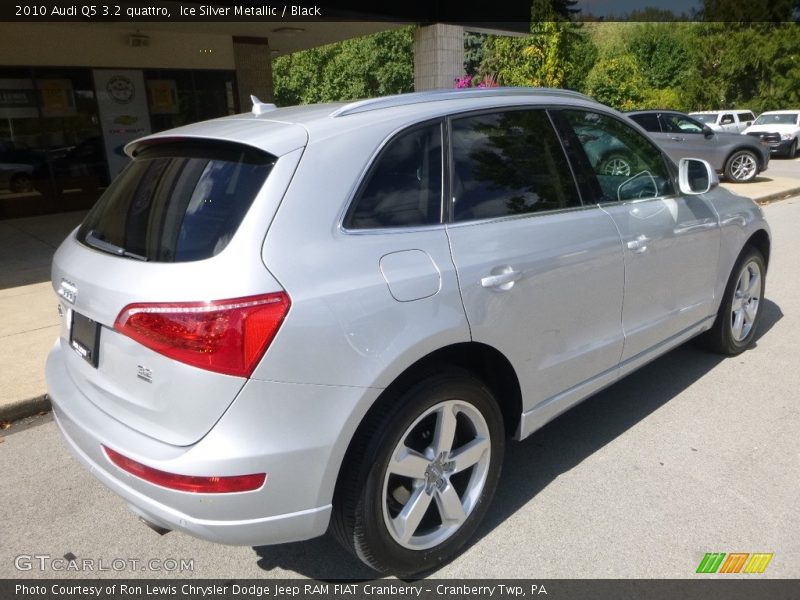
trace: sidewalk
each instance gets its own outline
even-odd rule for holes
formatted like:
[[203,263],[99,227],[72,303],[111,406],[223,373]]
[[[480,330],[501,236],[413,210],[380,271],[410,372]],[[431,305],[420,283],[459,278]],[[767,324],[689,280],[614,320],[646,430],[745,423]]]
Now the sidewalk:
[[[61,241],[83,219],[85,211],[37,217],[0,221],[0,421],[9,421],[31,415],[49,408],[44,377],[44,363],[48,352],[58,335],[60,319],[57,313],[57,301],[49,281],[52,255]],[[752,184],[722,184],[737,194],[751,197],[764,203],[800,194],[800,180],[786,177],[762,177]]]
[[55,294],[50,284],[50,265],[54,251],[70,231],[81,222],[86,212],[76,212],[0,221],[0,421],[14,420],[49,408],[44,377],[44,364],[47,353],[57,337],[60,325]]

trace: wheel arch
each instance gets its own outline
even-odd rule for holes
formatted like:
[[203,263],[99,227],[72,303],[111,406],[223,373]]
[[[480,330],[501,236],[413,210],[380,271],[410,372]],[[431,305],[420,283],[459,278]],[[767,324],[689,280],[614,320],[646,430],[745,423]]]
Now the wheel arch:
[[[501,412],[506,436],[511,437],[518,428],[522,413],[522,402],[520,384],[514,368],[506,357],[495,348],[478,342],[460,342],[435,350],[407,367],[384,389],[367,410],[351,436],[337,469],[331,500],[334,506],[329,526],[331,532],[350,552],[355,551],[347,542],[353,525],[352,516],[356,501],[351,491],[371,466],[364,458],[374,438],[373,433],[376,428],[391,412],[401,394],[420,380],[449,368],[464,370],[482,381],[493,393]],[[356,550],[356,555],[363,559]]]
[[764,258],[765,266],[769,266],[770,253],[771,249],[771,240],[769,234],[763,229],[759,229],[750,236],[746,242],[741,252],[744,252],[747,246],[750,246],[755,248],[761,253]]
[[476,376],[493,392],[503,417],[503,425],[508,438],[516,433],[522,414],[522,396],[518,377],[509,360],[498,350],[488,345],[477,342],[462,342],[443,347],[432,352],[407,367],[380,394],[364,414],[349,440],[341,462],[338,466],[334,494],[336,498],[345,471],[353,458],[359,456],[368,442],[369,432],[387,411],[391,404],[402,392],[422,378],[450,367],[463,369]]

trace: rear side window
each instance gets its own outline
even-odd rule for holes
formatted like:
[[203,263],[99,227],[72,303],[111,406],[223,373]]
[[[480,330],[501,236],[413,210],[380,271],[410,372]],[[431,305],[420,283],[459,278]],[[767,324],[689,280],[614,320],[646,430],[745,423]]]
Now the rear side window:
[[[630,118],[642,127],[649,132],[662,132],[659,123],[658,115],[653,113],[645,113],[641,114],[630,115]],[[713,118],[706,121],[713,123],[714,119]]]
[[420,226],[440,223],[442,208],[442,131],[440,122],[436,122],[403,132],[389,141],[368,172],[344,221],[344,226],[349,229],[359,229]]
[[165,143],[144,148],[111,185],[88,215],[78,233],[78,240],[88,246],[125,256],[156,262],[186,262],[210,258],[222,251],[232,238],[275,163],[276,158],[252,148],[232,143],[204,140]]
[[454,119],[452,123],[453,183],[453,217],[455,221],[493,218],[574,207],[581,205],[573,177],[560,143],[547,115],[543,110],[515,110]]

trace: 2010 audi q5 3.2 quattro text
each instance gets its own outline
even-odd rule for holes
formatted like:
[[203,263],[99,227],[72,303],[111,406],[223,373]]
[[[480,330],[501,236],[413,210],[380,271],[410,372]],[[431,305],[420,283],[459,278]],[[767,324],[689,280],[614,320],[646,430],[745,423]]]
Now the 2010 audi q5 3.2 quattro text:
[[[709,163],[685,158],[677,167],[630,119],[580,94],[554,89],[494,89],[427,92],[355,102],[276,109],[255,99],[252,112],[147,136],[125,148],[133,160],[54,255],[52,278],[64,316],[62,332],[47,360],[47,380],[57,422],[75,456],[149,524],[228,544],[262,545],[307,539],[331,530],[358,558],[379,571],[404,575],[425,572],[454,556],[475,531],[490,504],[499,477],[506,439],[523,439],[581,400],[692,337],[701,336],[708,347],[731,356],[745,350],[757,331],[770,251],[769,229],[755,203],[721,189]],[[628,159],[625,171],[605,168],[622,151]]]

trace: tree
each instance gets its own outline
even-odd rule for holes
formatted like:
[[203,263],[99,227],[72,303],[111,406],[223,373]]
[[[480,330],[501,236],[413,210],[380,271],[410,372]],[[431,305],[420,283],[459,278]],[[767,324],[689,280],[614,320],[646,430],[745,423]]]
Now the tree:
[[573,0],[566,1],[534,0],[531,9],[531,36],[513,38],[494,35],[487,40],[484,49],[484,59],[480,67],[480,74],[495,74],[501,85],[519,86],[580,87],[596,57],[596,49],[581,25],[567,20],[566,17],[575,12]]
[[632,55],[626,52],[602,54],[586,78],[586,93],[593,97],[600,102],[621,110],[629,110],[641,107],[646,99],[644,80]]
[[276,58],[273,62],[273,76],[276,104],[283,106],[287,105],[346,100],[413,91],[414,70],[413,57],[414,31],[413,25],[307,50]]
[[684,28],[683,24],[649,23],[635,24],[630,34],[626,38],[626,46],[633,56],[648,87],[657,88],[667,88],[677,86],[686,74],[687,67],[690,63],[690,56],[683,33]]
[[478,75],[481,63],[484,57],[484,46],[488,35],[467,31],[464,37],[464,51],[465,55],[464,62],[464,70],[466,74],[473,77]]

